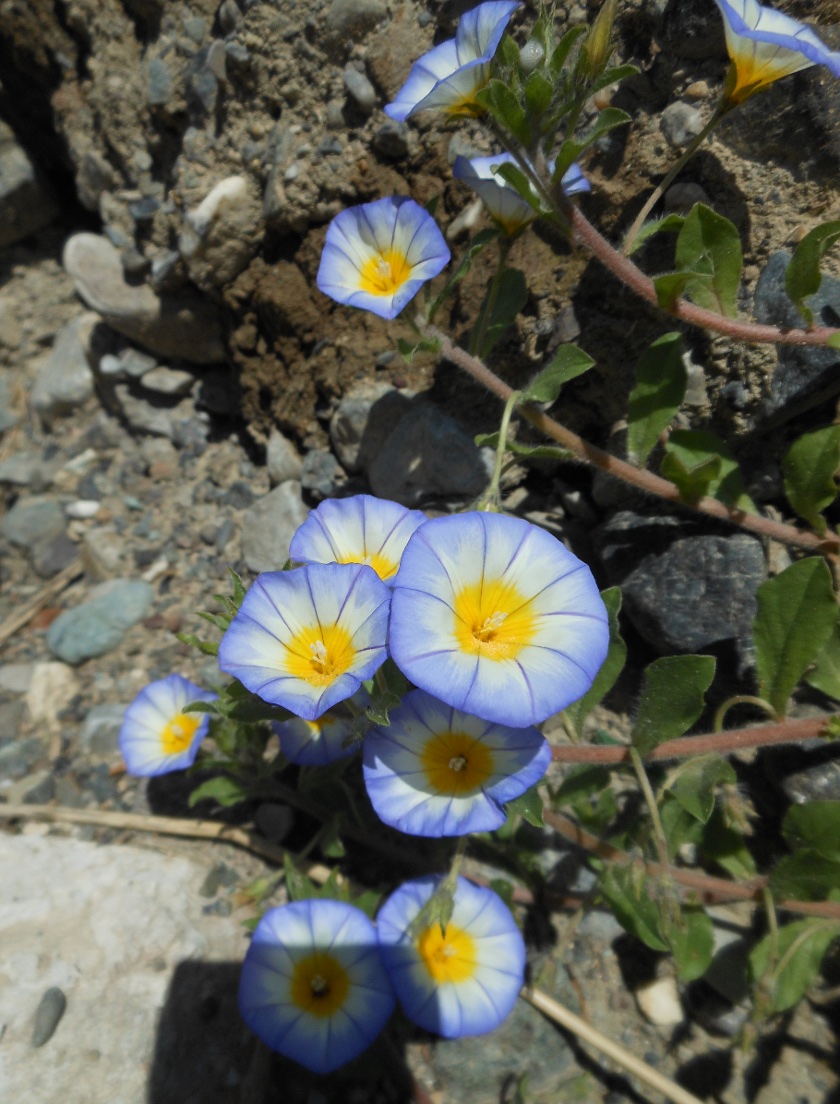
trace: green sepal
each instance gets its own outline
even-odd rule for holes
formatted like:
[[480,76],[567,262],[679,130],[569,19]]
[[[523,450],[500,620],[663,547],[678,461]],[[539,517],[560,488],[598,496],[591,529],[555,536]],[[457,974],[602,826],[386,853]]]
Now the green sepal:
[[565,33],[551,54],[548,63],[548,71],[554,79],[559,77],[573,47],[580,36],[586,32],[586,26],[581,24],[573,27]]
[[[489,227],[478,231],[469,243],[461,259],[443,289],[430,306],[428,316],[430,321],[452,290],[460,283],[470,270],[475,257],[499,237],[499,230],[494,227]],[[436,351],[439,347],[439,342],[427,338],[414,343],[402,341],[398,342],[399,351],[410,365],[414,353],[421,351]]]

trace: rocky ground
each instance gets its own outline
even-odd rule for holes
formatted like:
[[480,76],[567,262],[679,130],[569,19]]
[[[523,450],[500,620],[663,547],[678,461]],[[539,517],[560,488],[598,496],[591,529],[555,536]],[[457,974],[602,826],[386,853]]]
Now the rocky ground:
[[[313,288],[326,222],[345,205],[393,193],[441,199],[437,214],[456,253],[479,214],[447,168],[456,154],[490,149],[480,123],[449,129],[433,118],[397,125],[382,114],[417,54],[451,33],[465,4],[334,0],[310,3],[215,0],[73,0],[61,6],[0,0],[0,801],[129,814],[187,814],[183,792],[126,778],[115,741],[124,708],[148,681],[176,671],[210,687],[219,671],[173,636],[200,630],[195,614],[226,586],[231,565],[247,579],[284,563],[290,536],[316,502],[363,490],[436,512],[458,508],[484,489],[491,459],[472,434],[496,428],[496,404],[428,357],[405,364],[394,349],[409,328],[336,307]],[[319,1101],[510,1101],[527,1073],[527,1100],[645,1101],[649,1094],[524,1004],[493,1037],[447,1044],[421,1038],[401,1024],[345,1073],[318,1081],[262,1052],[235,1013],[236,974],[254,908],[243,888],[268,869],[259,858],[228,846],[90,826],[47,825],[20,819],[0,834],[0,1084],[4,1098],[46,1104]],[[745,1015],[729,977],[678,995],[668,970],[597,910],[576,923],[564,915],[538,917],[531,969],[543,988],[704,1099],[781,1104],[840,1100],[836,1070],[838,1002],[805,1002],[750,1055],[729,1046]],[[635,662],[687,647],[716,652],[739,681],[748,680],[755,586],[786,557],[744,536],[663,516],[566,464],[512,473],[507,506],[564,538],[605,583],[622,583]],[[744,312],[785,322],[778,255],[815,222],[840,216],[840,93],[827,74],[811,70],[777,86],[733,116],[665,197],[672,209],[700,197],[737,223],[745,246]],[[585,166],[594,186],[586,211],[606,232],[617,234],[714,104],[726,57],[712,0],[624,0],[619,17],[620,54],[642,70],[609,95],[634,116],[634,126],[599,145]],[[513,249],[533,289],[522,318],[494,356],[498,371],[517,386],[563,341],[575,340],[598,360],[595,369],[564,392],[562,419],[597,442],[621,449],[620,424],[637,355],[668,326],[625,294],[586,256],[536,233]],[[839,353],[744,351],[687,330],[691,384],[681,424],[717,430],[737,448],[753,498],[769,511],[783,510],[778,459],[792,434],[833,419]],[[840,794],[836,756],[816,764],[805,756],[749,766],[775,803]],[[589,888],[577,858],[548,838],[539,861],[570,892]],[[457,336],[468,326],[488,272],[482,260],[464,283],[446,321]],[[829,1],[778,5],[822,25],[823,38],[840,48],[840,9]],[[271,809],[256,822],[275,843],[294,838],[295,818]],[[825,280],[816,309],[828,325],[840,318],[840,281]],[[720,941],[739,941],[752,919],[734,909],[718,916]],[[621,687],[600,724],[621,731],[631,702]],[[598,4],[557,5],[573,21]],[[533,16],[525,4],[514,29]]]

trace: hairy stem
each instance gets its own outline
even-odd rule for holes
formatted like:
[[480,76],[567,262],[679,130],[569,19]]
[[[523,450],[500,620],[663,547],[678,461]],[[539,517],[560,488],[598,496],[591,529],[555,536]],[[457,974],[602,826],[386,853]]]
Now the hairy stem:
[[[637,468],[597,447],[544,413],[535,405],[523,404],[517,408],[519,414],[543,433],[569,450],[578,459],[611,476],[682,508],[727,521],[748,531],[783,543],[823,554],[832,554],[840,551],[840,537],[830,533],[822,536],[731,507],[716,499],[705,496],[694,503],[684,502],[676,485],[652,472]],[[442,356],[460,368],[505,403],[514,391],[480,360],[454,344],[440,329],[424,323],[421,328],[424,336],[437,343]]]

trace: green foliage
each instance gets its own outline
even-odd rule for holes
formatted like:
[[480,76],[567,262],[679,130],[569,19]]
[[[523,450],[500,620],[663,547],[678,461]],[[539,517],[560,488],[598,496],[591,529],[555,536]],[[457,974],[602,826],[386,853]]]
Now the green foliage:
[[583,152],[608,133],[617,127],[625,125],[631,121],[631,117],[625,112],[615,107],[608,107],[600,112],[590,132],[585,136],[579,139],[567,138],[562,144],[557,158],[552,180],[558,187],[561,180],[572,164],[579,159]]
[[757,508],[746,492],[737,462],[723,443],[711,432],[703,430],[674,430],[665,445],[665,454],[661,467],[661,474],[676,484],[686,502],[695,502],[705,495],[716,498],[731,507],[749,513],[758,513]]
[[655,235],[661,232],[678,232],[684,224],[686,217],[676,214],[669,214],[659,219],[651,220],[644,223],[631,244],[628,255],[631,255]]
[[805,681],[814,688],[834,699],[840,700],[840,619],[834,625],[832,632],[825,645],[816,658],[814,666],[805,673]]
[[762,584],[757,591],[758,611],[753,626],[759,693],[773,708],[779,718],[784,716],[790,696],[810,665],[815,661],[833,633],[837,620],[837,607],[828,566],[820,558],[808,558],[790,565],[784,572]]
[[786,840],[792,849],[808,848],[830,860],[840,861],[840,801],[827,800],[810,802],[804,805],[794,805],[787,812],[783,826],[783,832]]
[[[451,293],[470,271],[473,261],[485,248],[499,237],[499,232],[494,226],[481,230],[471,239],[460,261],[442,290],[429,307],[428,317],[431,322],[439,308]],[[418,352],[437,351],[439,343],[428,338],[414,342],[408,342],[401,339],[397,344],[400,352],[408,364]]]
[[714,931],[711,917],[700,908],[681,908],[678,919],[665,926],[665,934],[674,958],[678,977],[681,982],[686,983],[696,980],[705,974],[711,962],[714,951]]
[[497,79],[491,79],[485,88],[476,94],[476,101],[488,110],[492,115],[510,134],[516,141],[526,149],[530,147],[532,139],[532,127],[525,110],[519,98],[509,86]]
[[838,491],[836,477],[840,468],[840,425],[833,425],[805,434],[793,442],[784,458],[782,466],[785,492],[791,504],[798,514],[809,522],[818,533],[825,534],[827,527],[822,512],[834,502]]
[[833,220],[814,228],[799,241],[785,273],[785,286],[788,295],[803,317],[809,329],[813,326],[814,318],[812,309],[804,300],[818,291],[822,281],[820,262],[827,251],[840,237],[840,221]]
[[726,822],[719,806],[716,806],[705,826],[700,846],[701,851],[706,861],[713,861],[734,878],[747,880],[755,876],[757,872],[755,862],[744,841],[744,835],[742,831]]
[[685,393],[687,376],[682,357],[683,353],[681,335],[675,332],[666,334],[656,340],[639,360],[636,371],[636,383],[629,396],[627,418],[627,439],[630,458],[641,467],[681,404]]
[[591,357],[576,345],[564,344],[559,347],[548,366],[542,369],[522,393],[522,401],[544,404],[551,404],[556,401],[563,387],[566,383],[589,370],[596,363]]
[[610,772],[602,766],[580,765],[568,770],[560,787],[551,794],[551,805],[554,810],[568,806],[579,821],[596,833],[604,831],[616,814],[617,807],[614,793],[610,785]]
[[632,744],[643,757],[661,743],[683,735],[699,717],[705,705],[705,694],[714,678],[715,660],[712,656],[689,655],[664,657],[653,662],[646,668],[635,721],[631,734]]
[[538,828],[546,827],[543,817],[543,804],[537,786],[533,786],[523,794],[506,804],[506,809],[509,815],[513,813],[520,815],[528,824]]
[[612,865],[605,871],[600,884],[600,890],[619,922],[628,931],[654,950],[665,952],[669,950],[669,945],[661,930],[660,905],[649,893],[645,872],[638,864],[624,866]]
[[599,704],[615,683],[626,662],[627,648],[621,636],[618,618],[621,606],[621,592],[617,586],[602,591],[601,595],[608,613],[610,637],[608,653],[589,690],[579,699],[564,710],[564,720],[571,725],[574,732],[580,735],[586,718],[595,706]]
[[493,298],[489,306],[486,329],[477,351],[480,357],[485,357],[508,328],[513,324],[528,300],[528,289],[524,274],[519,269],[505,268],[491,287],[488,294],[492,294]]
[[763,938],[749,954],[749,967],[753,982],[761,987],[764,994],[767,1012],[772,1014],[784,1011],[794,1006],[804,995],[816,979],[825,953],[840,933],[840,922],[807,919],[788,924],[779,930],[777,938],[772,932]]
[[840,861],[835,861],[810,848],[800,848],[792,855],[784,857],[777,862],[770,875],[769,885],[774,897],[783,900],[789,899],[804,900],[826,900],[833,891],[840,891]]
[[[525,459],[540,460],[567,460],[573,458],[575,454],[561,446],[541,445],[529,445],[521,443],[509,436],[506,441],[506,449],[515,456]],[[476,435],[475,442],[478,447],[498,448],[499,440],[499,432]]]
[[184,633],[176,633],[176,638],[185,644],[198,650],[203,654],[215,656],[218,655],[219,646],[219,642],[215,641],[203,641],[194,634]]
[[687,217],[678,235],[676,247],[676,263],[679,271],[691,273],[684,292],[700,306],[733,318],[736,314],[736,305],[743,261],[741,244],[737,229],[730,221],[703,204],[696,204]]
[[735,771],[725,759],[710,754],[688,760],[672,771],[667,787],[681,807],[690,815],[704,824],[708,821],[715,806],[715,798],[716,788],[722,784],[734,784],[736,780]]
[[223,807],[230,807],[248,799],[248,793],[239,782],[227,775],[220,775],[204,782],[191,792],[188,801],[188,807],[192,808],[201,801],[211,799]]

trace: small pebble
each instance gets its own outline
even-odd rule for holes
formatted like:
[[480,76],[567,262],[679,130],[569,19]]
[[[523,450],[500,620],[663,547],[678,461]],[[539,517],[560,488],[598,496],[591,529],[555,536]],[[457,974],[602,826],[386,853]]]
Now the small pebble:
[[32,1046],[36,1048],[43,1046],[53,1035],[66,1009],[67,1001],[66,997],[62,990],[56,987],[50,987],[44,994],[36,1010],[32,1038]]

